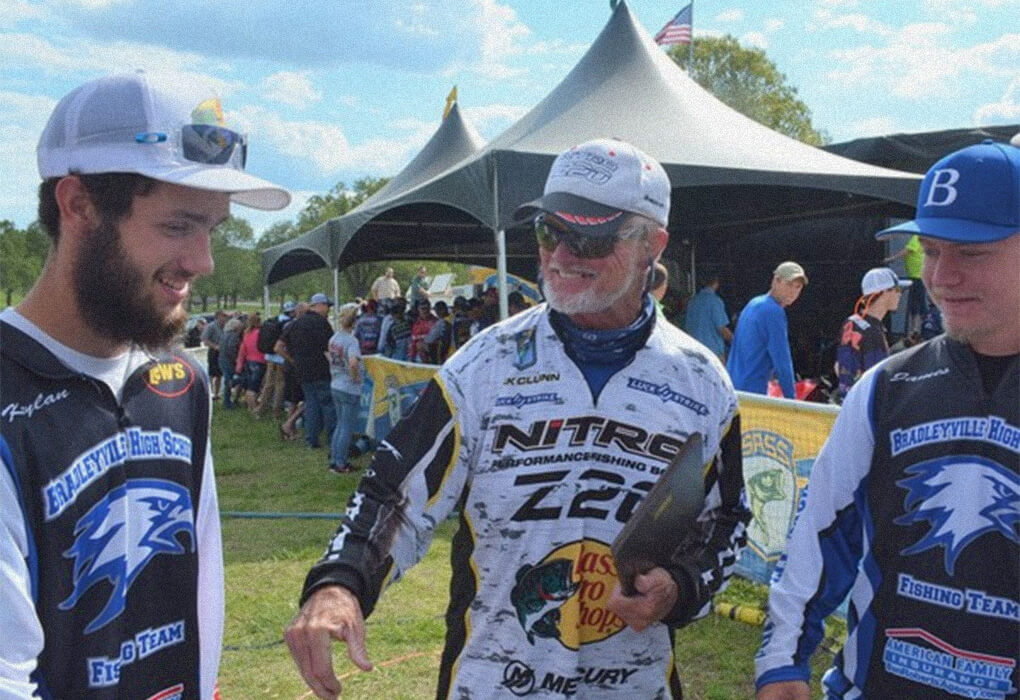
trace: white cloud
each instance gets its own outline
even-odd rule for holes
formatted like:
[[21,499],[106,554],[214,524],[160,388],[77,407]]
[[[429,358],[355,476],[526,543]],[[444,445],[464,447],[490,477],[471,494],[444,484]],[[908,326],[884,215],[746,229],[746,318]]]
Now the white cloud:
[[736,22],[744,20],[744,14],[743,10],[734,8],[732,9],[726,10],[716,15],[715,20],[721,22]]
[[[124,42],[101,43],[85,39],[64,39],[58,43],[33,34],[7,33],[0,35],[0,62],[8,68],[25,68],[63,77],[78,75],[90,77],[97,75],[140,68],[161,73],[178,72],[189,79],[198,79],[206,83],[213,82],[198,72],[188,72],[192,69],[209,66],[209,60],[198,55],[155,46]],[[227,83],[215,82],[218,88],[226,87]]]
[[890,36],[895,33],[890,26],[863,13],[834,13],[826,9],[819,9],[814,13],[813,18],[812,28],[830,29],[834,30],[845,29],[850,29],[863,34],[875,34],[879,36]]
[[965,47],[952,46],[952,28],[945,24],[920,23],[906,26],[891,35],[888,43],[883,46],[862,45],[855,48],[830,52],[830,56],[845,67],[829,72],[828,78],[856,88],[877,88],[890,91],[893,95],[910,99],[943,98],[957,94],[963,88],[964,76],[1013,77],[1020,58],[1020,34],[1005,34],[992,41]]
[[1011,82],[1002,97],[996,102],[987,103],[980,106],[975,110],[973,117],[975,123],[979,125],[1020,122],[1020,76]]
[[763,50],[768,48],[768,41],[764,33],[752,31],[744,33],[740,38],[740,43],[745,46],[758,48]]
[[778,31],[783,28],[785,24],[783,20],[777,18],[767,19],[764,26],[766,33],[773,33]]
[[280,71],[271,75],[264,79],[260,87],[263,96],[280,103],[303,109],[311,104],[321,100],[322,94],[313,84],[309,76],[309,72]]
[[820,5],[824,7],[839,7],[854,8],[858,6],[858,0],[820,0]]
[[851,123],[846,131],[855,135],[855,138],[884,135],[896,132],[898,130],[893,119],[889,117],[879,116],[855,121]]
[[45,8],[25,0],[7,0],[4,4],[3,10],[0,14],[0,27],[13,27],[22,21],[42,19],[47,15]]

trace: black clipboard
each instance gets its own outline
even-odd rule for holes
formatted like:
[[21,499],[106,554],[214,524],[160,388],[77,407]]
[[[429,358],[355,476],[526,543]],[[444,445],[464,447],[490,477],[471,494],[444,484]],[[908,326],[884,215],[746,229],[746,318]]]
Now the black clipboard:
[[701,531],[697,518],[704,508],[703,452],[701,435],[695,432],[688,439],[616,537],[611,546],[622,590],[627,595],[634,595],[633,581],[636,576],[656,566],[666,565],[677,548],[691,537],[700,537]]

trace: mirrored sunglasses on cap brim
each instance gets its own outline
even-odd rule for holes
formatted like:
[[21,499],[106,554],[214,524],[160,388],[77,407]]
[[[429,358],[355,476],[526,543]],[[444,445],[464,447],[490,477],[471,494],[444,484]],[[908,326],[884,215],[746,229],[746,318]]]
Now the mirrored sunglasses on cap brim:
[[579,258],[590,259],[604,258],[613,252],[617,242],[622,239],[617,234],[597,236],[587,236],[576,232],[552,217],[541,213],[534,221],[534,228],[537,241],[540,247],[550,252],[554,251],[560,243],[567,245],[573,255]]
[[[184,159],[201,164],[223,165],[234,159],[236,153],[241,170],[245,167],[247,152],[247,141],[244,135],[232,130],[219,126],[200,124],[191,124],[183,126],[180,133],[180,149]],[[135,141],[144,144],[162,143],[169,140],[168,134],[161,132],[142,132],[135,135]]]

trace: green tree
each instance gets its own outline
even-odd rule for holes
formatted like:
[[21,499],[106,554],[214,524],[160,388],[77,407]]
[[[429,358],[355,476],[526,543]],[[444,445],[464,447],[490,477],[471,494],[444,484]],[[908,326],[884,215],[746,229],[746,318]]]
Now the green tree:
[[209,297],[214,298],[217,306],[236,306],[239,297],[258,298],[260,291],[259,270],[253,229],[247,220],[231,215],[213,231],[211,246],[215,269],[212,275],[199,279],[195,285],[195,294],[202,300],[202,311],[208,310]]
[[829,135],[812,127],[810,110],[799,97],[796,88],[788,83],[786,77],[761,49],[743,47],[731,34],[720,37],[699,37],[693,40],[693,51],[687,45],[675,45],[668,50],[670,57],[684,69],[692,62],[689,73],[697,82],[730,107],[774,130],[806,143],[817,146],[829,142]]
[[41,271],[48,249],[48,240],[36,224],[30,225],[26,230],[18,229],[10,220],[0,220],[0,286],[5,296],[7,307],[13,304],[15,294],[24,295],[29,290]]

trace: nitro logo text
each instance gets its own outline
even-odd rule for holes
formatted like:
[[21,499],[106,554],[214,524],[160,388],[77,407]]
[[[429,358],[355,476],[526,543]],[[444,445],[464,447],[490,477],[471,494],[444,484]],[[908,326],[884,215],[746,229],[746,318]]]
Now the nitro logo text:
[[685,442],[677,437],[649,432],[641,427],[601,417],[589,416],[536,421],[526,430],[509,423],[496,426],[492,451],[499,455],[509,446],[523,451],[544,450],[556,447],[576,447],[590,445],[605,448],[616,447],[630,454],[647,457],[666,463],[676,456]]

